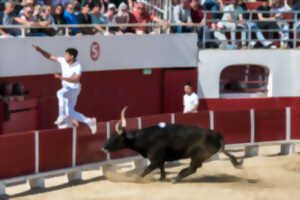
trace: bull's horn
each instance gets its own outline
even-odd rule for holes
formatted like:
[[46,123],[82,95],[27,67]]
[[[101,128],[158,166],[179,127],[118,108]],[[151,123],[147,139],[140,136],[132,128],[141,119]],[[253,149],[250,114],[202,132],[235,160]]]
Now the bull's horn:
[[122,132],[119,127],[120,123],[120,121],[118,121],[115,126],[115,130],[118,135],[122,135]]
[[126,106],[122,109],[121,114],[121,119],[122,127],[125,128],[126,126],[126,120],[125,116],[126,108],[127,110],[128,106]]

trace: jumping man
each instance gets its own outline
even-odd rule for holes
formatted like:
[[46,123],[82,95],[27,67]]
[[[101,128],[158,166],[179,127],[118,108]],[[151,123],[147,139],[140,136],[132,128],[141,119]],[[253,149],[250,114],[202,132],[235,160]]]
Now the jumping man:
[[78,52],[75,48],[68,48],[65,52],[64,57],[57,57],[40,48],[39,46],[33,45],[34,48],[39,52],[46,58],[55,62],[61,63],[62,74],[55,74],[55,78],[56,78],[62,81],[62,88],[57,91],[58,102],[59,108],[58,117],[55,123],[60,128],[64,128],[69,126],[68,123],[72,120],[73,124],[78,125],[78,121],[84,123],[88,125],[92,133],[95,134],[97,130],[96,123],[96,118],[89,118],[80,113],[75,111],[76,102],[78,97],[80,93],[81,87],[80,81],[82,68],[80,64],[76,59]]

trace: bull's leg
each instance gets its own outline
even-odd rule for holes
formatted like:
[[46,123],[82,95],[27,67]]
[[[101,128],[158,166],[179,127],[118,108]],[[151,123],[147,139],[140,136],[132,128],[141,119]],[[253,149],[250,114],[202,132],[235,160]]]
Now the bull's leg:
[[155,169],[158,168],[159,165],[155,163],[151,162],[150,164],[144,171],[141,175],[141,177],[144,177],[150,173]]
[[160,176],[161,174],[160,179],[162,181],[166,179],[165,167],[163,162],[160,167],[160,172],[161,172]]
[[202,165],[203,160],[193,159],[192,160],[190,166],[187,168],[182,169],[175,179],[171,181],[174,183],[181,181],[182,179],[196,172],[197,168],[201,167]]

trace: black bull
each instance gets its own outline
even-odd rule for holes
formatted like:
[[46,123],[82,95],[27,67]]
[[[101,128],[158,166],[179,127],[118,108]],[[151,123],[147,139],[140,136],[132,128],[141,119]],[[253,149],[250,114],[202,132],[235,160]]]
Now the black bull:
[[243,160],[237,162],[237,158],[229,153],[224,148],[224,138],[220,133],[207,129],[194,126],[171,124],[165,124],[157,125],[133,131],[125,131],[126,123],[125,114],[126,108],[124,108],[121,113],[121,119],[122,125],[120,129],[119,125],[119,121],[116,125],[116,133],[106,141],[103,147],[105,151],[113,152],[114,151],[126,148],[133,150],[139,153],[144,157],[150,159],[150,164],[141,175],[143,177],[150,173],[153,169],[160,168],[161,173],[160,180],[164,180],[166,177],[165,169],[164,165],[166,161],[171,161],[188,158],[191,158],[191,162],[189,167],[182,169],[178,175],[173,181],[177,182],[183,179],[183,178],[196,172],[197,168],[201,167],[203,162],[209,159],[213,155],[218,152],[223,152],[231,161],[234,167],[238,168],[241,167]]

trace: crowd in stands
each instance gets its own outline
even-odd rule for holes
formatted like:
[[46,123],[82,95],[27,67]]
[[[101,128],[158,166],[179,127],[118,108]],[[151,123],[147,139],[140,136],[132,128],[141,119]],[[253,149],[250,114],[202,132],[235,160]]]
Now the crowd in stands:
[[[248,29],[255,33],[257,41],[259,41],[263,47],[272,47],[272,40],[279,36],[282,47],[287,47],[291,42],[290,37],[291,24],[286,19],[285,12],[290,11],[300,11],[300,0],[297,0],[293,5],[288,4],[287,0],[263,0],[257,10],[264,12],[249,16],[249,13],[244,12],[248,10],[245,0],[232,0],[224,6],[223,0],[180,0],[173,5],[173,13],[170,21],[166,21],[156,16],[151,15],[145,8],[145,4],[131,0],[24,0],[18,4],[13,1],[3,0],[2,12],[0,7],[0,25],[14,25],[16,24],[27,25],[26,36],[47,36],[62,35],[66,34],[66,29],[54,25],[65,25],[63,24],[75,25],[79,24],[88,25],[92,24],[95,26],[89,27],[74,27],[68,29],[68,34],[76,36],[84,35],[107,34],[141,34],[150,33],[155,29],[145,26],[125,27],[127,26],[111,26],[108,30],[100,25],[107,24],[111,25],[118,24],[147,24],[152,22],[157,23],[163,27],[170,27],[171,22],[179,25],[177,26],[172,26],[171,30],[175,33],[192,32],[197,31],[199,40],[198,46],[202,47],[204,43],[203,36],[205,36],[206,42],[206,47],[235,48],[246,46],[246,41],[250,36]],[[12,37],[21,35],[21,30],[17,28],[0,28],[0,37]],[[203,10],[212,11],[224,11],[224,13],[213,13],[211,17],[212,22],[208,25],[207,21],[203,20],[204,16]],[[236,32],[241,32],[241,42],[237,42]],[[265,34],[262,31],[278,29],[278,31]],[[250,46],[256,45],[256,40],[251,40]],[[300,28],[300,22],[293,25]],[[227,32],[230,32],[229,41]],[[300,19],[300,13],[296,18]]]

